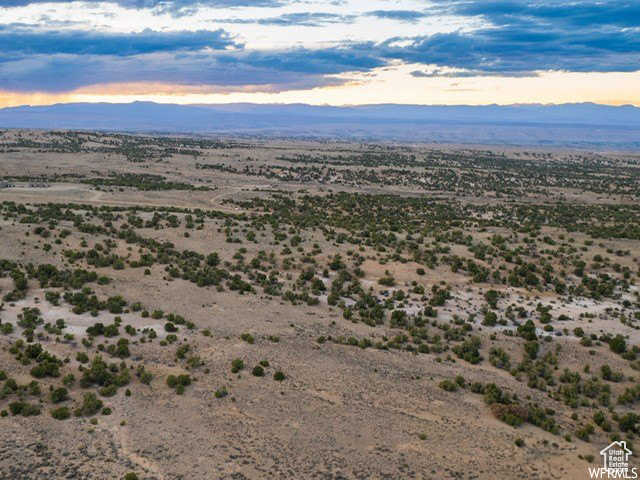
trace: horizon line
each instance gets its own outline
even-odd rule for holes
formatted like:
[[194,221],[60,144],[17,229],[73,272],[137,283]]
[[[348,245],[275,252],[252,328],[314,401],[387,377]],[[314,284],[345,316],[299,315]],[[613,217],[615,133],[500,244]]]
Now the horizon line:
[[431,107],[511,107],[542,106],[546,107],[559,106],[591,105],[618,108],[625,107],[640,108],[640,106],[632,103],[624,103],[620,104],[588,101],[583,102],[543,103],[532,102],[514,103],[481,103],[475,104],[453,103],[449,104],[445,103],[397,103],[391,102],[348,104],[311,103],[299,102],[235,102],[187,103],[161,102],[149,100],[117,101],[101,101],[63,102],[36,104],[25,104],[0,107],[0,111],[9,109],[51,107],[65,105],[121,105],[142,104],[165,105],[188,107],[211,106],[245,105],[266,106],[302,106],[317,107],[350,108],[377,106],[392,106]]

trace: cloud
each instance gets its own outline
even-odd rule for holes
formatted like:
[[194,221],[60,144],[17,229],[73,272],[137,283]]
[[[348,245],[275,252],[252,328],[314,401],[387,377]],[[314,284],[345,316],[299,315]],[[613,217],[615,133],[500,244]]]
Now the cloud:
[[[0,26],[0,90],[65,92],[80,88],[111,83],[161,83],[194,87],[239,88],[253,85],[271,92],[279,89],[334,85],[347,81],[335,77],[353,72],[368,73],[396,62],[416,65],[415,77],[534,76],[543,71],[602,72],[628,72],[640,69],[640,5],[637,1],[609,0],[571,2],[560,0],[434,0],[424,12],[411,10],[376,10],[361,14],[369,17],[415,23],[422,17],[456,16],[466,24],[458,31],[409,37],[396,36],[382,42],[349,43],[336,41],[333,48],[301,48],[248,50],[225,30],[171,31],[146,30],[135,33],[112,33],[87,29],[82,25],[56,25],[56,30],[17,24]],[[315,27],[356,22],[358,16],[324,12],[299,12],[252,19],[239,17],[212,21],[285,27],[298,26]],[[130,8],[149,8],[177,15],[186,14],[201,5],[250,6],[274,6],[279,0],[115,0],[111,2]],[[41,0],[4,0],[2,6],[23,5]],[[394,33],[402,34],[400,25]]]
[[59,54],[94,55],[109,55],[124,56],[167,51],[197,51],[205,49],[221,50],[227,48],[240,46],[224,29],[210,30],[161,32],[147,29],[136,33],[112,33],[89,30],[60,30],[42,31],[10,25],[0,27],[0,55],[13,57],[25,55]]
[[560,0],[512,0],[492,1],[470,0],[436,0],[435,5],[428,10],[431,15],[449,15],[482,19],[487,26],[469,31],[448,33],[413,39],[413,43],[403,51],[391,52],[392,58],[402,58],[424,63],[430,60],[439,65],[496,74],[557,70],[581,72],[627,72],[640,70],[640,3],[636,0],[584,0],[579,2]]
[[410,72],[410,75],[417,78],[433,78],[437,77],[452,78],[488,77],[486,76],[497,77],[520,78],[523,77],[535,77],[540,75],[536,72],[510,72],[506,73],[494,72],[489,72],[478,70],[452,70],[446,71],[438,69],[430,71],[425,71],[417,70]]
[[640,69],[640,36],[632,30],[608,28],[589,30],[514,27],[508,29],[488,28],[465,32],[442,33],[408,39],[399,47],[394,46],[395,38],[385,42],[381,49],[381,56],[410,63],[420,63],[495,74],[510,74],[553,70],[581,72],[630,72]]
[[67,92],[88,86],[112,83],[153,82],[190,86],[242,87],[248,85],[262,85],[264,91],[279,91],[283,89],[306,88],[342,84],[348,80],[335,78],[334,75],[358,71],[365,71],[384,65],[385,61],[366,52],[353,49],[340,49],[308,50],[300,48],[284,51],[254,52],[207,52],[155,53],[126,56],[108,55],[76,55],[70,54],[34,55],[8,61],[0,62],[0,89],[27,92],[34,91]]
[[[287,3],[279,0],[84,0],[88,3],[107,3],[116,4],[124,8],[141,9],[145,8],[150,9],[157,9],[159,13],[168,13],[180,15],[182,13],[188,14],[191,11],[200,6],[219,7],[275,7]],[[19,7],[28,5],[49,3],[68,4],[78,0],[3,0],[1,7]]]
[[197,86],[238,87],[257,84],[267,91],[335,85],[346,82],[335,77],[353,72],[366,73],[395,61],[433,66],[430,71],[415,70],[411,75],[419,77],[432,76],[458,77],[481,76],[536,76],[540,71],[555,70],[587,72],[594,71],[636,71],[639,64],[640,40],[630,32],[614,30],[591,32],[565,32],[517,28],[506,30],[491,28],[408,38],[396,37],[381,43],[347,43],[330,48],[316,49],[300,48],[273,50],[246,50],[221,29],[211,32],[164,32],[146,31],[139,34],[107,34],[99,32],[39,32],[0,28],[0,90],[66,92],[93,85],[142,82]]
[[365,15],[375,17],[381,19],[387,19],[396,20],[404,22],[417,22],[418,20],[427,16],[428,15],[423,12],[411,10],[376,10],[365,13]]
[[299,13],[291,13],[285,14],[275,17],[251,19],[240,18],[218,19],[212,21],[216,23],[255,24],[277,26],[299,26],[318,27],[330,24],[343,24],[352,23],[356,20],[356,15],[345,15],[317,12],[303,12]]
[[450,0],[440,0],[434,10],[443,13],[465,16],[479,16],[498,26],[502,26],[518,24],[532,24],[542,21],[552,23],[556,25],[570,25],[588,27],[611,25],[619,27],[640,27],[640,3],[635,0],[607,0],[565,1],[559,0],[533,1],[511,0],[496,1],[464,0],[460,1]]

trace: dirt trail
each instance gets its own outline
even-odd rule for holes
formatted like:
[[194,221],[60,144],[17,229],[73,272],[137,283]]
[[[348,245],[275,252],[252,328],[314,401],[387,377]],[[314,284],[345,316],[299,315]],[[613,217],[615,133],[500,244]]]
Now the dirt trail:
[[148,458],[144,457],[133,451],[129,443],[125,430],[117,426],[114,433],[116,439],[120,445],[120,452],[134,463],[138,465],[147,472],[150,473],[159,480],[166,480],[167,477],[163,474],[157,464]]
[[61,195],[54,197],[45,197],[45,195],[31,194],[26,194],[22,191],[12,191],[7,189],[0,193],[0,202],[4,199],[26,203],[66,203],[89,204],[121,206],[137,206],[195,208],[200,208],[236,214],[248,213],[248,211],[231,206],[216,203],[216,199],[228,194],[232,194],[237,192],[225,192],[217,196],[212,198],[209,202],[212,206],[203,206],[199,204],[167,202],[158,202],[142,200],[115,200],[103,198],[105,192],[98,191],[92,192],[90,196],[86,198],[79,197],[73,194],[67,195]]

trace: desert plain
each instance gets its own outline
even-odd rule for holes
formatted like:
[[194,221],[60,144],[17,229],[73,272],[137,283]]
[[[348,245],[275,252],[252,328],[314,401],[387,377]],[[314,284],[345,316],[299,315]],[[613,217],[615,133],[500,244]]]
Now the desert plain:
[[616,439],[639,448],[640,362],[640,155],[623,152],[352,142],[311,139],[118,134],[93,132],[7,130],[0,132],[0,473],[2,479],[502,479],[583,479],[602,462],[599,451]]

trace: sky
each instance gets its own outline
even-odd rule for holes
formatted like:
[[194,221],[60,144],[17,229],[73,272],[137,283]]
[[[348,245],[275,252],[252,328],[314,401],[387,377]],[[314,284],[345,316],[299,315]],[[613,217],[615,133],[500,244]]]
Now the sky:
[[613,105],[632,104],[640,106],[640,0],[429,0],[103,0],[81,1],[53,0],[0,0],[0,107],[75,102],[112,102],[151,101],[182,104],[243,102],[347,105],[381,103],[430,104],[495,104],[593,102]]

